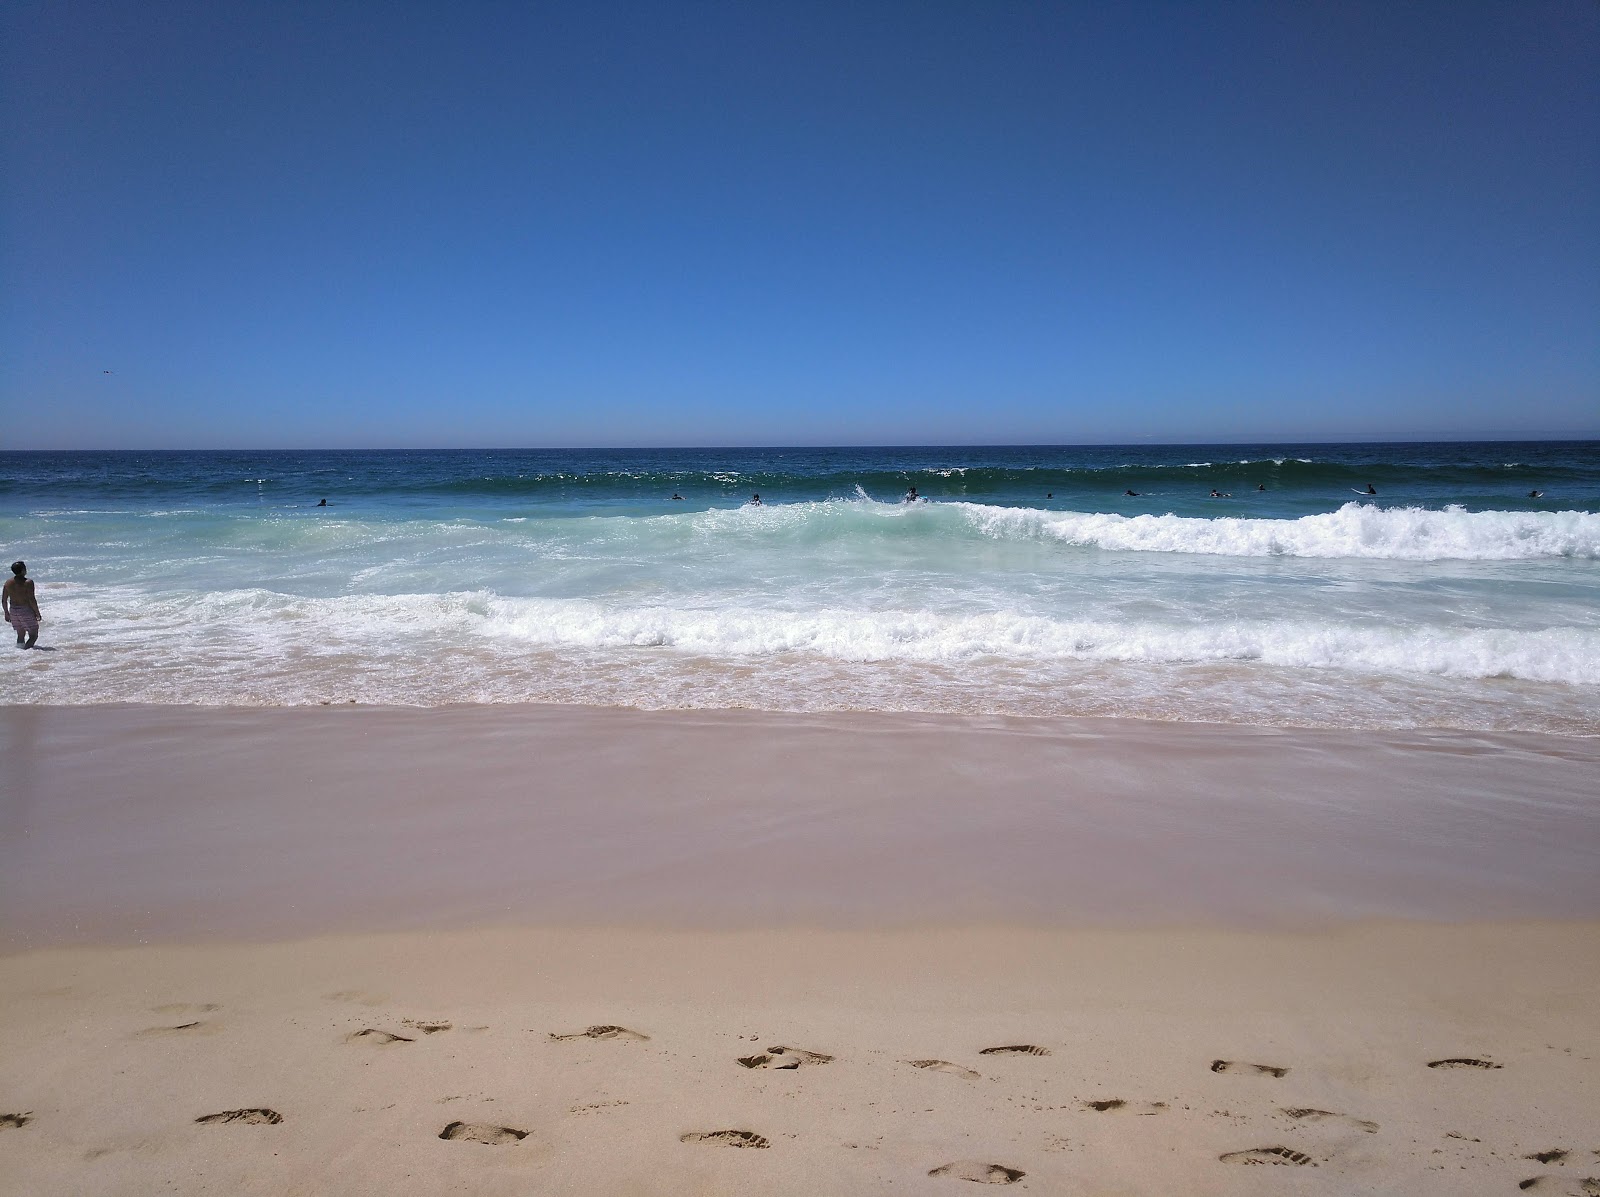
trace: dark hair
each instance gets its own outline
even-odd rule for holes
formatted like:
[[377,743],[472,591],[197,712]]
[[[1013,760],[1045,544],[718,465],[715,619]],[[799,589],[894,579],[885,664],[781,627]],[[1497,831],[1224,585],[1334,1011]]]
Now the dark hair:
[[26,575],[26,567],[25,562],[19,560],[12,563],[11,568],[12,572],[20,578]]

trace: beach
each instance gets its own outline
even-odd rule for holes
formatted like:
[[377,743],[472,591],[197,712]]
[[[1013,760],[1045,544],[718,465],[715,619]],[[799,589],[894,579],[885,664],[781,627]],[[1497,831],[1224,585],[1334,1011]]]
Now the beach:
[[251,1192],[702,1193],[949,1192],[972,1180],[1046,1193],[1459,1193],[1572,1192],[1598,1174],[1600,894],[1594,740],[1522,733],[1265,729],[1113,720],[733,711],[661,712],[558,706],[245,709],[135,706],[0,708],[7,764],[0,1107],[0,1186],[15,1193]]
[[19,1194],[937,1194],[981,1182],[1048,1194],[1579,1193],[1600,1189],[1600,802],[1600,504],[1594,443],[707,450],[0,453],[0,536],[28,561],[44,617],[40,649],[10,655],[0,719],[0,1192]]
[[0,1197],[959,1197],[981,1185],[1052,1197],[1600,1197],[1600,2],[1517,4],[179,4],[9,4],[0,16],[0,583],[0,848]]

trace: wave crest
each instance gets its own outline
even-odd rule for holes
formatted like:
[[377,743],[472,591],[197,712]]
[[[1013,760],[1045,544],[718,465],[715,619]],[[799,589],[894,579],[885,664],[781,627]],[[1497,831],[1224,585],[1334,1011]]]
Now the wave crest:
[[1561,558],[1600,559],[1600,514],[1574,511],[1545,512],[1469,511],[1454,506],[1436,510],[1413,507],[1383,508],[1351,502],[1334,512],[1287,519],[1185,517],[1171,514],[1130,516],[962,505],[973,527],[985,536],[1009,539],[1035,537],[1101,550],[1182,553],[1252,557],[1355,558],[1421,561],[1450,559],[1498,561]]

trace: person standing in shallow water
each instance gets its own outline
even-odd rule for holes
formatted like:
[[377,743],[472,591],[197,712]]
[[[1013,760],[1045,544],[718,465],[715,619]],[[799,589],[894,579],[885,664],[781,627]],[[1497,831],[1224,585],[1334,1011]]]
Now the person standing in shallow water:
[[12,624],[16,632],[18,648],[32,648],[36,644],[41,617],[36,600],[33,581],[27,578],[25,562],[18,560],[11,567],[14,576],[6,581],[0,592],[0,608],[6,621]]

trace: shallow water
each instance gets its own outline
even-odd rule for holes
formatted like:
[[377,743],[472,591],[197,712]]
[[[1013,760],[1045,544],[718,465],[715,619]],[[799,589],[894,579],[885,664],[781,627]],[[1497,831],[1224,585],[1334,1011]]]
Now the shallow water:
[[[8,702],[268,704],[558,701],[610,705],[1125,715],[1265,724],[1600,732],[1600,444],[1499,444],[948,449],[0,454],[0,537],[38,580],[47,653],[16,654],[6,681]],[[912,485],[928,502],[900,501]]]

